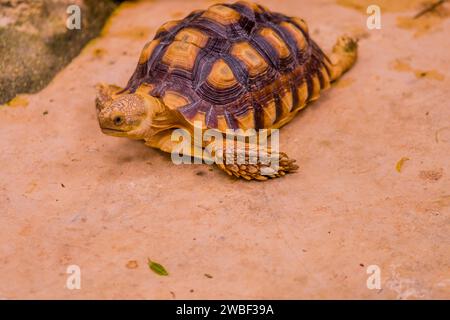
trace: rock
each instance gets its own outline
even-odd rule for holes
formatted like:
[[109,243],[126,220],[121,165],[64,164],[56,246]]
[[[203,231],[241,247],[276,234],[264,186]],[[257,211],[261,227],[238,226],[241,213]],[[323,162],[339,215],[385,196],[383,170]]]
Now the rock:
[[[0,104],[7,102],[19,93],[32,93],[40,90],[52,79],[57,72],[75,57],[89,40],[98,35],[107,18],[116,6],[115,2],[111,0],[38,0],[33,1],[23,0],[0,0]],[[71,30],[66,27],[66,21],[69,15],[66,11],[68,6],[74,4],[79,5],[81,12],[81,30],[75,29]]]

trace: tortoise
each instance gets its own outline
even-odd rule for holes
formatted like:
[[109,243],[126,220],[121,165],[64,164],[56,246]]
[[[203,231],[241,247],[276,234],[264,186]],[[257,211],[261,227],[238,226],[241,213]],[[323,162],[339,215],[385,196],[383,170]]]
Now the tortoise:
[[[305,20],[277,13],[255,3],[240,1],[232,4],[214,4],[207,9],[194,11],[181,20],[167,22],[158,29],[153,39],[144,46],[135,70],[125,88],[104,84],[97,84],[96,106],[98,119],[102,132],[109,135],[144,140],[146,145],[171,153],[177,150],[177,142],[172,139],[173,130],[182,129],[193,135],[196,123],[200,123],[202,131],[211,129],[223,134],[231,130],[266,130],[270,133],[291,121],[297,113],[310,102],[318,99],[321,91],[327,88],[354,64],[357,56],[357,41],[349,36],[340,36],[328,57],[311,38]],[[297,169],[296,162],[284,153],[265,148],[270,156],[278,155],[278,166],[267,173],[268,164],[258,159],[252,163],[247,155],[240,165],[232,161],[216,162],[219,168],[233,176],[261,180],[282,176]],[[246,141],[240,150],[234,149],[238,153],[256,149]],[[183,153],[189,156],[194,156],[196,145]],[[207,144],[201,143],[199,148],[205,148]],[[223,146],[218,146],[217,150],[223,150]]]

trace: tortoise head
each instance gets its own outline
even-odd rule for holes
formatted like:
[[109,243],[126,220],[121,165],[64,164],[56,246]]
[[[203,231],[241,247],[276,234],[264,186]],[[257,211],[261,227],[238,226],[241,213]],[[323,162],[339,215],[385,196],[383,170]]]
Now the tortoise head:
[[111,85],[99,84],[97,88],[96,106],[98,119],[100,127],[103,133],[113,136],[134,138],[135,139],[142,139],[151,134],[151,130],[152,118],[161,108],[160,100],[144,92],[139,90],[134,93],[130,93],[119,87]]

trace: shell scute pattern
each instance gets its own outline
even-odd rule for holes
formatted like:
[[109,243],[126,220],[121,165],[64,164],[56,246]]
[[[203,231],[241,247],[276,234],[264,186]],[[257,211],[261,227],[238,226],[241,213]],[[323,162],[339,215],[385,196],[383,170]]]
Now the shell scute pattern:
[[201,121],[207,127],[222,130],[231,129],[268,128],[273,127],[294,111],[301,108],[309,101],[317,99],[322,89],[329,87],[330,79],[330,62],[317,45],[310,39],[305,21],[299,18],[292,18],[278,13],[274,13],[259,5],[247,2],[239,2],[232,4],[214,5],[207,9],[193,12],[182,20],[168,22],[158,30],[154,39],[146,45],[142,51],[137,67],[126,88],[133,93],[141,84],[149,84],[152,88],[150,94],[161,98],[168,107],[179,112],[190,122]]
[[224,25],[228,25],[233,23],[237,23],[239,21],[240,15],[237,11],[230,7],[221,4],[217,4],[212,6],[201,15],[202,18],[210,19],[213,22],[218,23]]

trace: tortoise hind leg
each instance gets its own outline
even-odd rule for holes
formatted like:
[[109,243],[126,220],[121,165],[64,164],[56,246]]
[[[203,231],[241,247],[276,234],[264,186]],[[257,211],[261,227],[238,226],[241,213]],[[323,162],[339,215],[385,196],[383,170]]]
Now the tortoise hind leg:
[[350,37],[346,36],[342,36],[338,38],[338,39],[332,50],[330,57],[332,63],[331,70],[331,81],[337,80],[344,73],[353,66],[356,60],[357,56],[357,41]]

